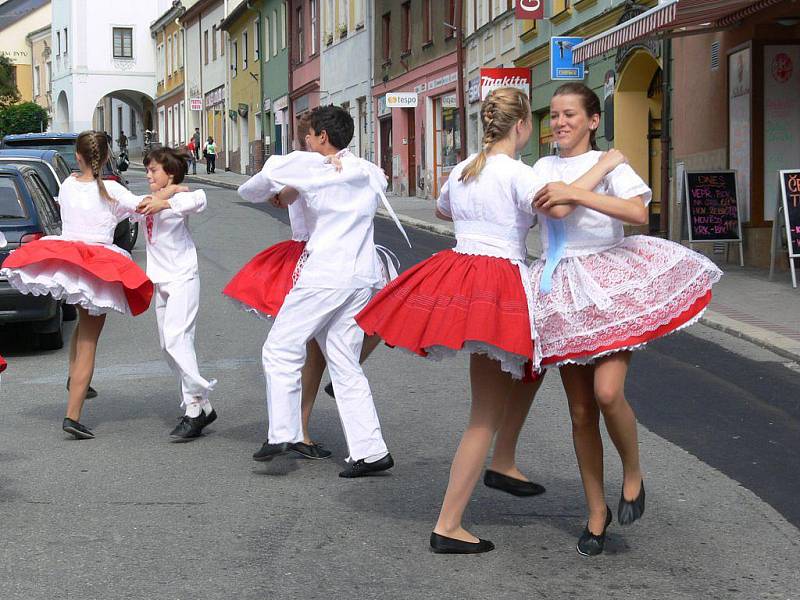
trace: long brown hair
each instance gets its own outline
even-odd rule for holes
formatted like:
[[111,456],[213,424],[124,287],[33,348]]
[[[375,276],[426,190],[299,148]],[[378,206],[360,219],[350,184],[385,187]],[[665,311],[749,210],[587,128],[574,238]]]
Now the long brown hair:
[[[589,118],[595,115],[601,116],[602,112],[600,99],[595,92],[583,83],[575,82],[572,82],[560,85],[552,96],[567,95],[575,95],[580,97],[583,107]],[[592,150],[599,150],[596,140],[596,130],[592,129],[590,132],[590,142]]]
[[482,140],[482,148],[478,155],[463,170],[459,180],[465,182],[478,177],[485,165],[488,153],[492,146],[506,137],[518,121],[531,119],[531,110],[529,100],[524,92],[516,88],[505,87],[493,90],[481,104],[481,116],[484,133]]
[[96,181],[100,195],[108,201],[113,201],[106,189],[102,177],[102,171],[103,167],[109,158],[110,152],[106,135],[104,132],[90,130],[79,133],[76,143],[76,150],[83,160],[90,168],[93,176]]

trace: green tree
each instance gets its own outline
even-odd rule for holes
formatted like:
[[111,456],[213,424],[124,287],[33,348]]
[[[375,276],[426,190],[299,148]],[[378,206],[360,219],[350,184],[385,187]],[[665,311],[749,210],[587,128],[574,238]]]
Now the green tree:
[[20,95],[15,80],[15,66],[7,56],[0,55],[0,107],[4,107],[19,101]]
[[46,110],[37,104],[32,102],[26,102],[0,108],[0,135],[39,132],[46,129],[48,124],[48,115]]

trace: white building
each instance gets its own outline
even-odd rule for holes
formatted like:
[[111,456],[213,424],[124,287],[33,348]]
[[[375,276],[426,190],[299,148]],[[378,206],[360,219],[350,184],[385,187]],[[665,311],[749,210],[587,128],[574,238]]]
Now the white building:
[[[131,2],[127,0],[107,0],[101,3],[87,0],[52,0],[52,35],[51,39],[53,72],[52,95],[55,106],[54,130],[61,132],[80,131],[92,128],[101,120],[94,110],[102,106],[102,127],[117,141],[120,130],[124,130],[132,152],[141,147],[144,128],[152,129],[153,98],[155,94],[155,61],[149,25],[159,14],[159,2]],[[101,101],[108,96],[113,102]]]
[[351,152],[369,160],[373,160],[372,107],[372,60],[373,48],[371,28],[374,20],[369,11],[373,11],[373,3],[366,0],[322,0],[321,13],[322,25],[320,75],[320,105],[333,104],[341,106],[349,111],[355,122],[355,132],[350,147]]

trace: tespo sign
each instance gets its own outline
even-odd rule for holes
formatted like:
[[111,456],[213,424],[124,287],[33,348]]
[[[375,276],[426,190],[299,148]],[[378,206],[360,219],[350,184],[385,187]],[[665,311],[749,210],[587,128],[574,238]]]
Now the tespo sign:
[[544,19],[544,0],[517,0],[515,8],[515,16],[517,19],[530,20],[540,20]]
[[530,99],[531,76],[531,72],[529,68],[517,67],[512,68],[484,68],[480,69],[480,99],[483,101],[492,90],[503,87],[511,87],[523,90]]
[[386,108],[415,108],[417,105],[417,92],[394,92],[385,94],[386,104]]

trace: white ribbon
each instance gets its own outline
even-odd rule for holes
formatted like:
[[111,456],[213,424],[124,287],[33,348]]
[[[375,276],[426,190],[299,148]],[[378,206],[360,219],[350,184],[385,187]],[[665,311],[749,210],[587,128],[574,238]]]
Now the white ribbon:
[[376,251],[385,264],[388,274],[389,282],[398,277],[398,271],[400,267],[400,262],[397,256],[392,251],[385,247],[377,244],[375,246]]

